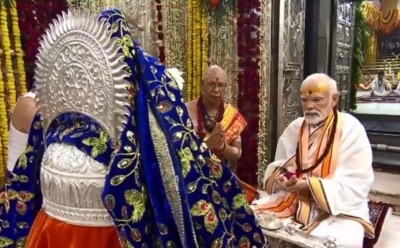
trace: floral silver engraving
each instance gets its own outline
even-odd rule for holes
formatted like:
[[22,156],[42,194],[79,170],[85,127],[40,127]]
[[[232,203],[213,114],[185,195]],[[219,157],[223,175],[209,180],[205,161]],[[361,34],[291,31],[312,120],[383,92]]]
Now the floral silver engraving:
[[101,196],[104,187],[105,177],[107,170],[105,165],[98,162],[74,146],[61,143],[53,143],[46,150],[42,161],[41,172],[41,188],[43,195],[43,207],[46,213],[55,218],[73,224],[83,226],[112,226],[113,224],[111,217],[102,203]]
[[35,85],[37,92],[37,100],[39,111],[42,115],[45,130],[48,128],[53,119],[63,113],[70,112],[76,112],[85,114],[95,119],[102,126],[115,142],[127,121],[127,112],[126,107],[129,103],[128,81],[126,79],[128,75],[126,70],[127,64],[123,61],[124,55],[119,52],[120,46],[117,39],[111,38],[112,32],[109,28],[109,24],[99,20],[96,16],[81,14],[69,11],[68,13],[64,12],[57,18],[43,36],[40,45],[35,76]]

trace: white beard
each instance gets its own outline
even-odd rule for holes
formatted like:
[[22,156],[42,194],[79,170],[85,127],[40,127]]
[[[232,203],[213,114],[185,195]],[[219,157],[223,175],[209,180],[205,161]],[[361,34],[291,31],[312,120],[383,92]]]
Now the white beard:
[[324,117],[323,119],[320,113],[314,113],[311,115],[304,114],[306,115],[304,115],[305,119],[309,124],[314,125],[318,124],[322,121],[323,121]]

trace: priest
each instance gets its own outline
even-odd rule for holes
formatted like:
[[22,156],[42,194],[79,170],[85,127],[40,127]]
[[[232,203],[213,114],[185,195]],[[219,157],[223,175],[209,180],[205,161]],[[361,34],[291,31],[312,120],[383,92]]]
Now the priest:
[[324,74],[313,74],[305,79],[301,87],[301,100],[304,116],[293,121],[286,129],[281,136],[278,143],[274,162],[269,165],[265,173],[263,188],[266,192],[262,198],[253,202],[255,211],[260,213],[273,212],[277,217],[295,222],[306,233],[324,240],[329,236],[333,236],[340,247],[355,248],[362,248],[364,236],[374,237],[374,229],[369,219],[368,194],[374,178],[372,166],[372,150],[365,129],[359,121],[350,114],[338,112],[337,107],[339,96],[336,81]]
[[236,165],[242,154],[241,134],[247,126],[247,122],[238,110],[230,104],[224,101],[225,91],[228,85],[228,75],[224,69],[217,65],[212,65],[206,69],[203,77],[201,90],[202,92],[200,97],[186,103],[188,110],[196,132],[205,142],[210,149],[215,153],[218,158],[228,163],[232,171],[236,172]]

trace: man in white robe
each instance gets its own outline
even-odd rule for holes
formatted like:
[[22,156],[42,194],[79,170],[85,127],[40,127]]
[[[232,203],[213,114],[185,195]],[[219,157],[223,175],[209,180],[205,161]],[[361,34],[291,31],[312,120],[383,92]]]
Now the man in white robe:
[[382,71],[381,70],[378,74],[378,78],[374,79],[371,84],[371,96],[378,96],[383,97],[391,95],[392,93],[391,85],[390,85],[389,81],[384,78],[384,72]]
[[395,90],[393,90],[393,94],[397,96],[400,96],[400,83],[399,81]]
[[275,161],[268,166],[265,175],[263,188],[266,192],[265,196],[253,202],[254,210],[259,213],[274,212],[279,218],[290,218],[300,225],[304,232],[325,241],[328,236],[335,237],[338,247],[355,248],[362,248],[364,235],[372,238],[374,234],[374,229],[369,219],[368,201],[367,197],[374,179],[372,165],[372,150],[365,129],[359,121],[351,115],[337,112],[336,107],[339,99],[336,82],[325,74],[313,74],[304,80],[301,89],[301,99],[304,116],[293,121],[282,134],[278,142]]

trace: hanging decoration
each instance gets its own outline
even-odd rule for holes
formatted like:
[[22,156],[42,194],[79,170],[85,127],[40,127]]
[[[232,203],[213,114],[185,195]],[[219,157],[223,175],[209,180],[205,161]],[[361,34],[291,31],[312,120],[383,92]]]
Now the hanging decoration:
[[13,38],[13,42],[15,54],[15,66],[17,69],[16,78],[17,78],[15,87],[16,91],[17,98],[27,92],[26,74],[25,70],[24,53],[22,49],[21,36],[21,32],[19,26],[19,20],[16,0],[11,0],[10,11],[11,19],[11,23]]
[[259,72],[260,68],[259,64],[260,58],[259,32],[260,24],[260,0],[248,0],[244,1],[239,1],[237,9],[239,16],[237,22],[238,37],[237,35],[239,61],[238,84],[238,106],[240,113],[242,113],[249,124],[242,134],[242,154],[246,154],[246,156],[242,156],[239,162],[237,171],[240,179],[254,186],[257,186],[258,157],[256,152],[258,148],[259,122],[260,114],[260,77]]
[[160,58],[160,62],[164,62],[164,54],[162,25],[159,24],[163,21],[162,12],[164,8],[164,1],[160,0],[137,0],[133,1],[121,0],[68,0],[68,4],[70,8],[89,13],[98,13],[107,8],[117,8],[122,12],[129,26],[131,36],[136,40],[145,51],[152,56]]
[[1,107],[0,125],[2,153],[2,164],[0,164],[0,182],[3,186],[5,175],[5,170],[7,161],[8,153],[8,143],[9,139],[8,134],[8,130],[11,112],[16,100],[15,82],[12,58],[15,54],[11,47],[11,41],[10,34],[8,26],[9,22],[10,3],[6,4],[3,2],[0,7],[0,22],[2,38],[2,49],[3,53],[1,59],[1,69],[2,77],[0,93],[1,95],[0,103]]
[[166,59],[165,54],[165,50],[164,37],[163,30],[164,32],[163,17],[163,6],[161,2],[161,0],[156,0],[156,8],[157,26],[156,30],[157,34],[157,44],[159,45],[158,54],[159,61],[164,64]]
[[270,70],[271,52],[270,48],[271,40],[271,0],[260,0],[260,6],[261,12],[259,34],[260,57],[259,66],[260,70],[259,72],[260,78],[259,83],[259,123],[258,146],[258,185],[262,185],[262,182],[269,160],[272,156],[272,151],[270,150],[271,138],[270,127],[269,123],[270,119],[270,103],[269,99],[271,94],[270,89]]
[[7,165],[8,155],[8,146],[9,138],[8,133],[10,120],[12,111],[16,103],[18,97],[26,92],[26,87],[25,66],[23,58],[23,53],[21,45],[21,36],[19,28],[17,6],[15,0],[11,0],[7,1],[3,1],[0,5],[0,15],[1,39],[0,66],[1,70],[0,75],[0,155],[0,185],[3,185]]
[[369,27],[373,31],[378,31],[382,33],[387,34],[391,33],[400,27],[400,9],[394,9],[390,10],[386,16],[384,16],[381,10],[377,8],[377,7],[373,2],[367,1],[357,1],[359,4],[361,12],[365,21]]
[[49,23],[59,14],[68,8],[67,1],[65,0],[54,0],[50,1],[46,0],[26,0],[22,1],[17,1],[17,8],[19,19],[19,26],[21,35],[23,52],[25,52],[25,62],[26,78],[27,88],[30,89],[34,81],[34,72],[36,57],[38,51],[40,38],[48,27]]
[[[9,16],[10,8],[11,4],[9,2],[8,6],[5,5],[1,6],[1,13],[0,22],[3,39],[3,45],[2,43],[4,54],[4,59],[2,59],[2,63],[3,75],[6,75],[6,77],[3,77],[4,81],[5,95],[4,99],[7,109],[7,123],[0,123],[6,127],[8,133],[8,124],[12,109],[15,105],[16,99],[14,70],[13,71],[12,54],[14,57],[15,53],[11,48],[11,41],[10,34],[8,26],[9,22]],[[7,149],[5,146],[5,152],[7,157]],[[6,140],[2,141],[6,143]]]
[[162,10],[163,40],[163,44],[165,48],[165,63],[168,67],[172,67],[177,68],[181,71],[185,72],[184,76],[185,82],[183,92],[186,92],[187,86],[187,56],[187,48],[188,42],[186,37],[189,29],[188,24],[188,17],[189,5],[192,1],[182,0],[161,0],[163,8]]
[[206,13],[211,13],[213,17],[215,17],[219,18],[224,15],[226,14],[226,10],[232,6],[237,6],[237,4],[238,0],[200,0],[201,2],[201,7],[205,12]]
[[225,94],[225,100],[235,106],[237,105],[237,73],[238,69],[237,46],[237,29],[236,20],[237,6],[235,5],[229,4],[225,6],[225,12],[221,19],[217,20],[214,18],[209,18],[209,56],[208,60],[210,64],[215,64],[220,66],[225,69],[228,75],[229,82]]
[[187,46],[187,71],[185,93],[185,100],[188,101],[195,99],[199,97],[201,93],[201,89],[200,89],[203,72],[204,72],[207,66],[208,62],[208,26],[207,15],[201,7],[201,0],[189,0],[189,13],[188,17]]
[[[3,99],[5,99],[5,91],[3,75],[3,63],[1,63],[0,70],[0,184],[0,188],[3,187],[4,177],[7,159],[7,151],[8,137],[7,122],[8,124],[7,115],[7,109]],[[0,36],[0,55],[3,59],[4,50],[2,45],[3,43],[3,39],[1,34]]]

